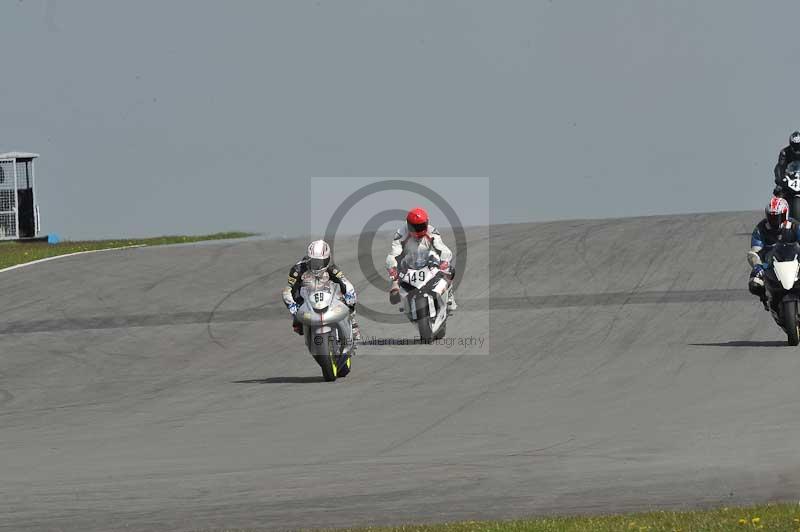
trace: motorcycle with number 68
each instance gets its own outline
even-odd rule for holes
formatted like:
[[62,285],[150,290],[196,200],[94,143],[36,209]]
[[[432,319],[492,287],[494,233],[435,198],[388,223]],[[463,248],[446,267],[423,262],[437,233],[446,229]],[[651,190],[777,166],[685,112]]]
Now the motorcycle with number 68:
[[339,285],[331,281],[326,271],[320,277],[308,272],[303,275],[300,292],[303,302],[296,314],[296,319],[303,324],[305,341],[309,352],[320,366],[325,381],[332,382],[349,374],[351,367],[351,356],[355,349],[352,333],[352,322],[349,309],[341,299]]

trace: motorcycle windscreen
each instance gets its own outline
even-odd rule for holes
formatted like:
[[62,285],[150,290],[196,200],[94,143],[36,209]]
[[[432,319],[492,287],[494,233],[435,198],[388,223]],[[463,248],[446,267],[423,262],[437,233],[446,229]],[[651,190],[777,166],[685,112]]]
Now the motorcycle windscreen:
[[800,247],[797,243],[791,242],[792,243],[782,242],[775,246],[775,248],[770,252],[771,260],[778,262],[790,262],[796,259],[800,253]]
[[793,287],[797,279],[798,269],[800,266],[796,256],[792,261],[779,262],[777,259],[773,262],[773,266],[776,276],[785,290],[791,290]]

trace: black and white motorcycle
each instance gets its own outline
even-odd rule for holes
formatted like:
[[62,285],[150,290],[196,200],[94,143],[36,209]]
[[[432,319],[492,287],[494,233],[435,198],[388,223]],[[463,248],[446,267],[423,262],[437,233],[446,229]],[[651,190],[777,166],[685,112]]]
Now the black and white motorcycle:
[[782,180],[776,189],[776,192],[789,202],[790,210],[790,217],[797,219],[800,214],[800,161],[793,161],[787,166]]
[[321,368],[324,379],[329,382],[345,376],[351,371],[351,356],[355,349],[352,332],[352,322],[349,309],[342,300],[338,284],[332,282],[325,271],[320,277],[307,272],[301,280],[300,296],[304,299],[296,314],[296,319],[303,324],[305,340],[308,350]]
[[[786,333],[788,344],[794,346],[800,344],[800,324],[798,313],[798,305],[800,301],[800,286],[797,281],[800,277],[800,245],[796,242],[779,242],[765,257],[767,266],[764,271],[764,278],[769,307],[772,315],[776,322]],[[756,253],[751,252],[750,258],[751,264],[761,263]]]
[[446,322],[448,314],[447,303],[451,286],[443,271],[439,271],[439,260],[435,253],[428,250],[419,249],[416,255],[410,255],[403,258],[400,262],[398,270],[400,292],[402,308],[410,322],[417,324],[421,342],[426,343],[443,338],[446,333]]

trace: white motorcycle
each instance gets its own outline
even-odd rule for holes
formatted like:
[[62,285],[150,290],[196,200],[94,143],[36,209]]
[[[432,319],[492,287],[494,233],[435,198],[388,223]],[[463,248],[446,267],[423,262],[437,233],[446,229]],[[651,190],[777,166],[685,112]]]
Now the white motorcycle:
[[443,338],[446,333],[446,322],[448,314],[447,305],[448,298],[451,287],[443,272],[439,271],[439,261],[435,254],[427,250],[420,249],[416,256],[403,257],[398,269],[400,293],[403,304],[402,308],[410,322],[416,322],[418,327],[420,340],[424,343]]
[[338,284],[331,281],[326,271],[320,278],[310,273],[303,274],[300,295],[303,299],[303,303],[298,309],[295,318],[303,324],[305,341],[309,351],[321,368],[325,381],[332,382],[349,374],[351,367],[351,356],[355,349],[352,332],[352,322],[349,309],[346,304],[342,301]]
[[[780,242],[766,256],[767,267],[764,271],[764,277],[766,292],[771,313],[774,319],[787,335],[788,344],[794,346],[800,344],[800,324],[798,312],[798,304],[800,300],[800,287],[797,282],[800,278],[800,262],[798,258],[800,254],[800,245],[794,242]],[[750,251],[749,256],[751,264],[755,265],[761,262],[757,253]]]

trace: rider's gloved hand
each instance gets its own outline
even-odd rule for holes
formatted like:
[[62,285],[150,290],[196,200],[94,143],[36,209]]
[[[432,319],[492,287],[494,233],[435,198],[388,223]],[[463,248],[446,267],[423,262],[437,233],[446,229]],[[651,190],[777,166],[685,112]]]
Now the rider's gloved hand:
[[352,306],[355,305],[356,301],[356,293],[353,291],[349,291],[344,294],[344,298],[345,302],[348,306]]
[[439,267],[440,271],[446,272],[449,271],[450,266],[448,261],[442,261],[439,263]]
[[287,307],[291,315],[294,316],[296,315],[298,308],[299,307],[295,304],[297,303],[292,303]]
[[400,292],[399,288],[398,281],[395,280],[392,284],[390,291],[389,298],[391,304],[399,304],[401,300]]
[[391,280],[396,281],[399,279],[397,268],[390,268],[388,271],[389,276]]

